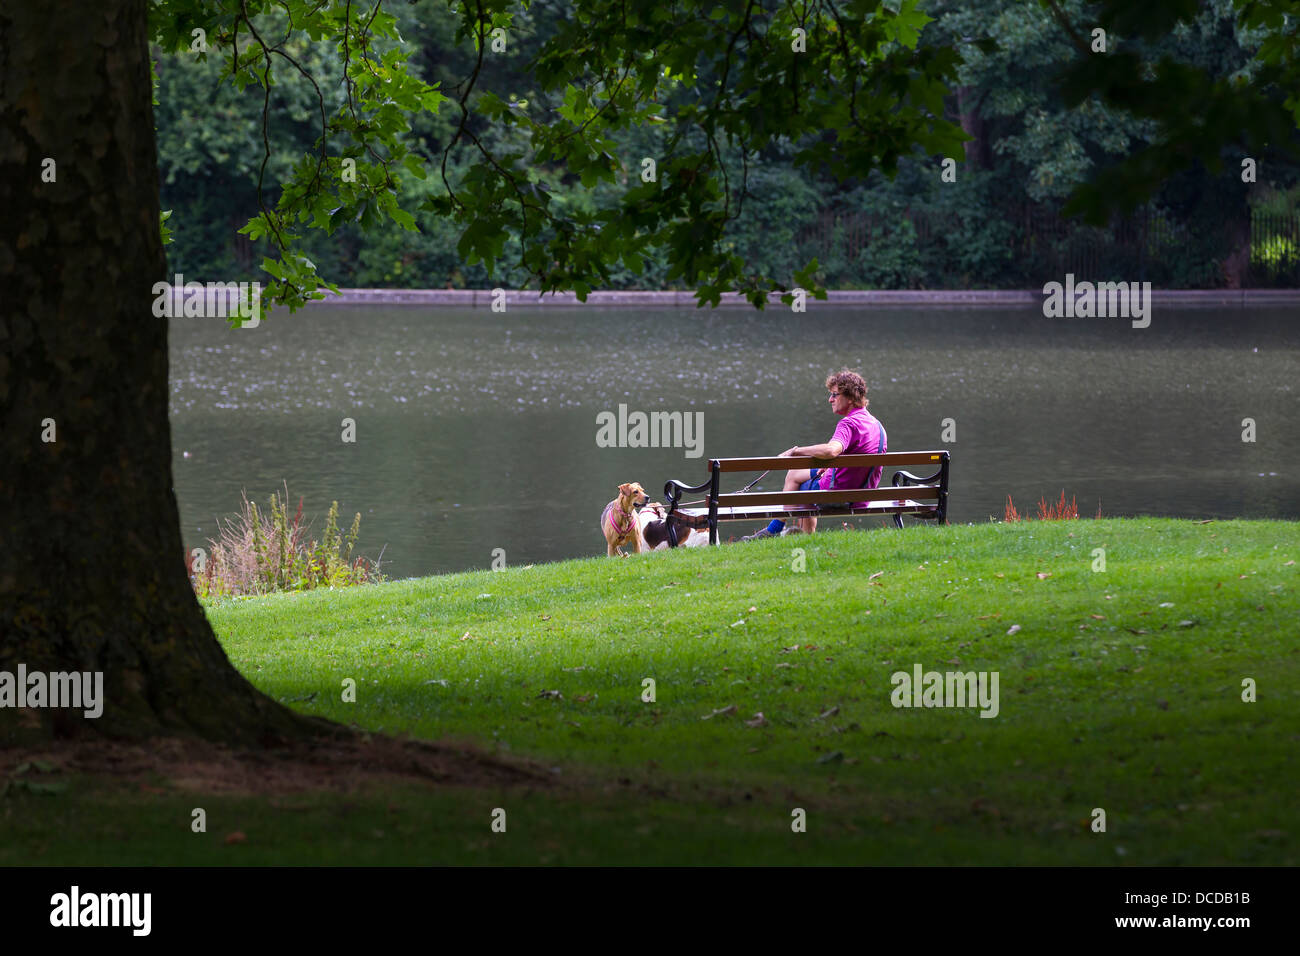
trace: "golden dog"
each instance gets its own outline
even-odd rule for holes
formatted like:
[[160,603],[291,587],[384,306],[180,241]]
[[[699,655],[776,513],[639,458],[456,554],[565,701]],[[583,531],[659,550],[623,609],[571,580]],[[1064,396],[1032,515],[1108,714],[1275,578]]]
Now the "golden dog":
[[620,546],[630,542],[634,553],[640,553],[644,550],[640,524],[635,513],[636,506],[644,504],[649,498],[639,483],[633,482],[618,485],[619,496],[607,504],[601,516],[601,528],[607,543],[607,556],[627,556]]

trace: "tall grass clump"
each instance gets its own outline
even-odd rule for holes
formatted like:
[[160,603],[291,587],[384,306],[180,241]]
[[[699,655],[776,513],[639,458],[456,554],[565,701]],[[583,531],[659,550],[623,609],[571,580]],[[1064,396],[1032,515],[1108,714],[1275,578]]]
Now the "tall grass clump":
[[[1047,521],[1060,520],[1077,520],[1079,516],[1076,500],[1073,495],[1068,505],[1065,499],[1065,494],[1063,489],[1058,501],[1049,503],[1045,497],[1041,497],[1037,510],[1039,520]],[[1015,506],[1010,495],[1008,495],[1004,516],[1004,521],[1008,523],[1015,523],[1028,519],[1021,516]],[[1101,504],[1098,500],[1098,508],[1095,516],[1099,521],[1102,517]]]
[[266,511],[243,495],[241,512],[224,522],[217,520],[218,538],[209,538],[209,553],[201,563],[187,554],[187,565],[196,594],[201,597],[258,595],[279,591],[307,590],[319,587],[341,587],[380,582],[379,561],[352,555],[359,533],[361,514],[357,512],[345,537],[338,526],[338,501],[332,501],[320,540],[309,538],[309,528],[303,521],[303,500],[300,496],[294,516],[287,514],[287,484],[282,499],[279,493],[271,494]]

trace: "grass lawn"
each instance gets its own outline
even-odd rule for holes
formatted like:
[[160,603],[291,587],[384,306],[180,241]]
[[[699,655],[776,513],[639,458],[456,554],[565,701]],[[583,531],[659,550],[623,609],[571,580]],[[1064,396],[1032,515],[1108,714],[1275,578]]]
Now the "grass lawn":
[[[599,558],[208,604],[208,616],[233,661],[259,688],[303,711],[384,733],[471,741],[483,750],[539,762],[556,784],[504,792],[398,783],[277,797],[196,793],[163,778],[143,793],[84,776],[56,795],[13,791],[0,802],[0,863],[509,863],[1198,864],[1296,864],[1300,799],[1300,604],[1296,589],[1300,525],[1267,521],[1197,522],[1141,518],[846,531],[613,560]],[[979,707],[894,707],[891,674],[925,670],[998,674],[997,716],[981,718]],[[190,833],[190,810],[205,807],[210,832]],[[495,807],[506,811],[506,833],[489,828]],[[1256,681],[1256,702],[1243,702],[1244,678]],[[796,807],[806,814],[806,833],[791,830]],[[1105,810],[1105,832],[1093,831],[1094,807]],[[355,703],[341,699],[348,678],[356,682]]]

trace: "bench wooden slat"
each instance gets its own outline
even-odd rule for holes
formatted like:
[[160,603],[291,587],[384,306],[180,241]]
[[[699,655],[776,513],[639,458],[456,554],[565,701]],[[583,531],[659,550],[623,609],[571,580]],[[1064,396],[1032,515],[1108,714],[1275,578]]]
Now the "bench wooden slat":
[[[782,470],[817,467],[887,467],[921,464],[939,466],[947,453],[940,451],[890,452],[878,454],[864,454],[844,455],[831,459],[818,459],[807,457],[774,457],[717,459],[718,471],[723,472]],[[713,461],[708,465],[712,472]]]
[[[933,515],[937,509],[936,504],[906,499],[902,505],[892,502],[872,502],[865,508],[853,508],[837,506],[826,508],[795,508],[761,505],[718,508],[718,520],[753,520],[777,518],[856,516],[886,516],[911,514],[924,515]],[[708,508],[691,507],[677,510],[693,528],[707,528]]]
[[723,494],[718,496],[718,507],[729,507],[749,505],[765,505],[798,504],[901,500],[905,497],[926,500],[938,500],[941,490],[937,485],[910,485],[903,487],[886,487],[874,489],[841,489],[821,491],[768,492]]

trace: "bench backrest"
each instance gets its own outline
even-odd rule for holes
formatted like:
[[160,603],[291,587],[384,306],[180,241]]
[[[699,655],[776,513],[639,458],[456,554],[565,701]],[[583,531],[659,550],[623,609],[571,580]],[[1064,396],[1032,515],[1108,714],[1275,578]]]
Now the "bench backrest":
[[950,453],[945,450],[935,451],[894,452],[842,455],[836,458],[822,459],[807,457],[769,457],[713,459],[709,461],[709,471],[728,472],[761,471],[778,469],[785,470],[808,467],[848,467],[883,467],[926,464],[938,466],[948,459]]

